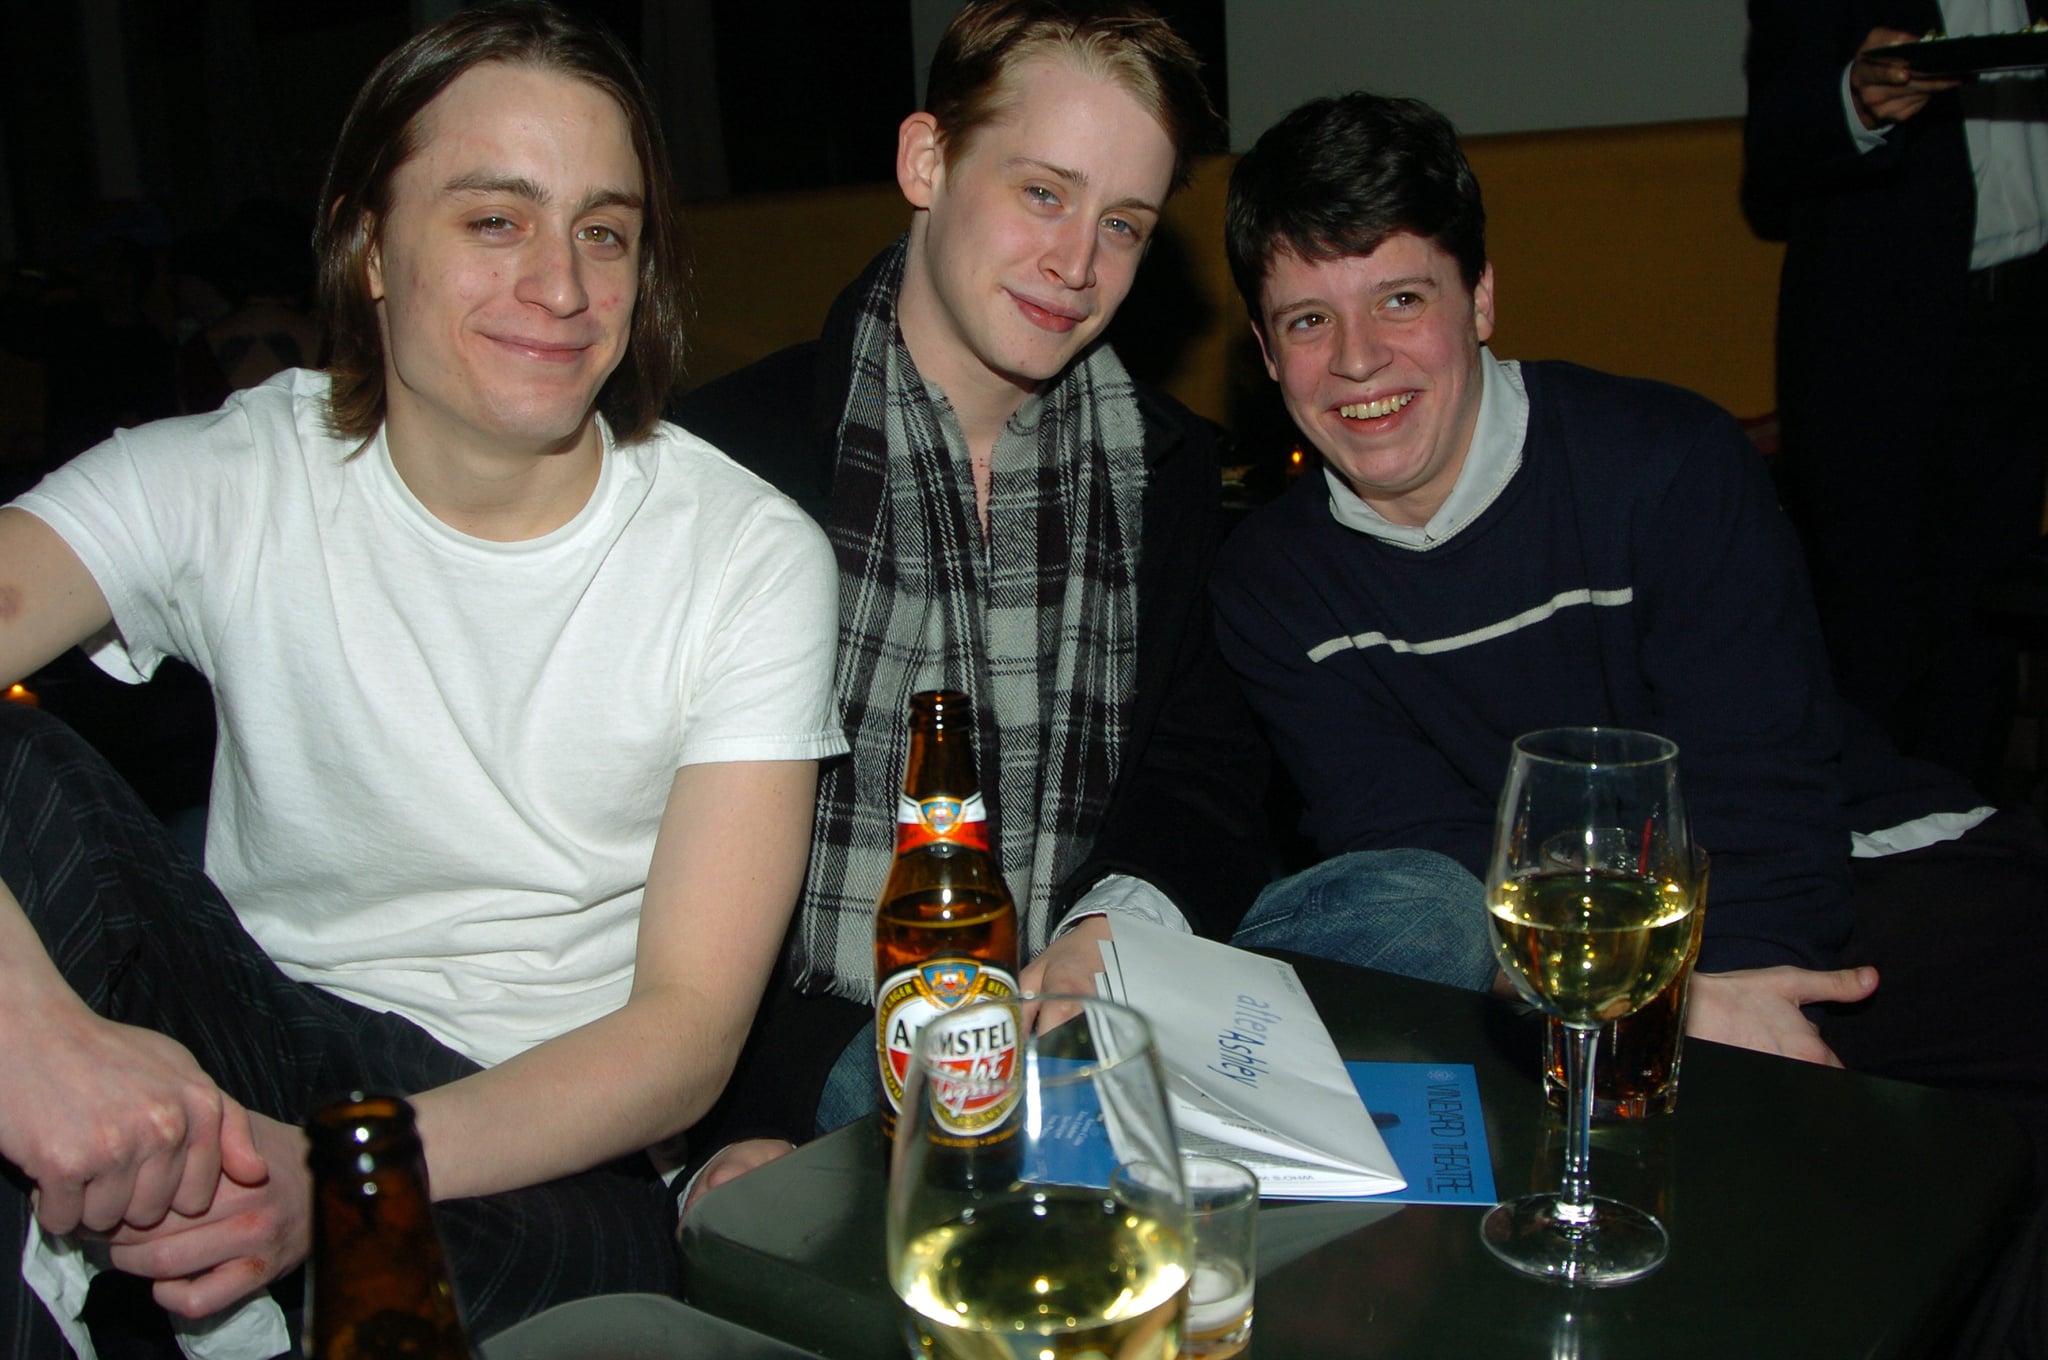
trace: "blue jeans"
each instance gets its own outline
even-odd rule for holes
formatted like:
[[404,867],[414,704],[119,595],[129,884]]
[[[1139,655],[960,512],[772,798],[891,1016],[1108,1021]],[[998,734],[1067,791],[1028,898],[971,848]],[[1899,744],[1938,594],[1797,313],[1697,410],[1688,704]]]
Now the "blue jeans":
[[1283,949],[1474,990],[1486,990],[1496,971],[1482,883],[1454,859],[1429,849],[1396,849],[1347,853],[1267,886],[1261,893],[1231,939],[1237,946]]
[[821,1091],[816,1116],[816,1133],[821,1136],[854,1121],[876,1109],[881,1093],[875,1030],[871,1023],[857,1031],[834,1064]]

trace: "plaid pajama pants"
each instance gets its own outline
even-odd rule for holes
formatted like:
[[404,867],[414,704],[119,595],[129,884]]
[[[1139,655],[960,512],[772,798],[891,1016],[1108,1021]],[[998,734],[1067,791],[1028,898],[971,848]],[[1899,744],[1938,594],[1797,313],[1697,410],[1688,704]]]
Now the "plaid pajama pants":
[[[400,1016],[372,1011],[285,977],[246,933],[220,893],[104,761],[64,725],[21,705],[0,703],[0,881],[14,892],[68,985],[102,1017],[162,1032],[184,1044],[223,1090],[250,1110],[296,1124],[316,1101],[355,1087],[416,1092],[471,1074],[477,1066]],[[473,1341],[554,1304],[602,1292],[677,1292],[672,1203],[645,1158],[635,1156],[576,1176],[509,1193],[438,1203],[434,1212]],[[65,1346],[41,1302],[10,1269],[11,1285],[0,1292],[0,1351],[19,1357],[63,1356]],[[17,1169],[0,1161],[0,1253],[18,1253],[31,1217],[25,1183]],[[35,1100],[36,1091],[5,1090],[0,1101]]]

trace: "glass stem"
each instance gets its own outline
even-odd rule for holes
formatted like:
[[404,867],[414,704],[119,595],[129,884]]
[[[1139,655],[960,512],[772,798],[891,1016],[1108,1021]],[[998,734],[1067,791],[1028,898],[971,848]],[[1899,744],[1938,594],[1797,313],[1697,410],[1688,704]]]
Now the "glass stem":
[[1557,1219],[1569,1235],[1577,1236],[1590,1228],[1593,1215],[1590,1187],[1590,1133],[1594,1103],[1593,1072],[1599,1029],[1598,1025],[1566,1024],[1567,1129],[1562,1186],[1558,1198]]

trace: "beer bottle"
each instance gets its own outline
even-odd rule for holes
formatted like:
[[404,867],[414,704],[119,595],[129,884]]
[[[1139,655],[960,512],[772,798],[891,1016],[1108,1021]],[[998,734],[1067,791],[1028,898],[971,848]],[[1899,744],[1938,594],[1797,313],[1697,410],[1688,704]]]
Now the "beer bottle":
[[310,1141],[308,1163],[314,1178],[312,1263],[310,1267],[306,1351],[311,1360],[467,1360],[471,1357],[431,1216],[422,1148],[411,1106],[402,1097],[355,1092],[312,1113],[305,1126]]
[[985,806],[977,785],[972,749],[973,707],[966,693],[943,690],[917,693],[911,700],[909,747],[903,791],[898,803],[896,854],[876,912],[876,1043],[881,1079],[880,1116],[885,1139],[892,1139],[918,1031],[929,1018],[981,998],[1004,999],[1016,996],[1019,946],[1016,909],[990,853]]

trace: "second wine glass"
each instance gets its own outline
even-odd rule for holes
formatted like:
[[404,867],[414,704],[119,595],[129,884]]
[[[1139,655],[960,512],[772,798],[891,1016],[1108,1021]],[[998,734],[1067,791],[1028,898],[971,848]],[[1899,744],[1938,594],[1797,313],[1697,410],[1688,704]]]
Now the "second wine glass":
[[1524,998],[1563,1021],[1567,1038],[1567,1131],[1562,1189],[1502,1203],[1482,1221],[1482,1238],[1496,1256],[1520,1272],[1582,1284],[1617,1284],[1647,1274],[1664,1261],[1669,1243],[1659,1220],[1638,1208],[1591,1195],[1589,1161],[1595,1040],[1601,1023],[1634,1012],[1664,987],[1682,966],[1691,943],[1691,915],[1697,904],[1690,839],[1678,777],[1676,744],[1658,735],[1620,729],[1570,728],[1531,733],[1516,740],[1498,811],[1487,888],[1496,955],[1510,981]]

